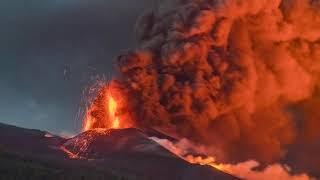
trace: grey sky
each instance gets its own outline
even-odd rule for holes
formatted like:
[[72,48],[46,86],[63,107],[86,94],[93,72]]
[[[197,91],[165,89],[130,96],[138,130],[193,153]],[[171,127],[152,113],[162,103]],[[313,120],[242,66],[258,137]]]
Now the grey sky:
[[[0,122],[31,128],[47,130],[57,133],[73,133],[79,130],[80,122],[75,118],[79,108],[83,89],[93,83],[91,77],[98,75],[105,75],[110,76],[112,69],[112,59],[122,50],[133,46],[133,28],[136,18],[143,10],[153,6],[153,1],[149,0],[49,0],[35,1],[3,0],[0,4],[0,103]],[[69,78],[64,77],[65,66],[71,69]]]

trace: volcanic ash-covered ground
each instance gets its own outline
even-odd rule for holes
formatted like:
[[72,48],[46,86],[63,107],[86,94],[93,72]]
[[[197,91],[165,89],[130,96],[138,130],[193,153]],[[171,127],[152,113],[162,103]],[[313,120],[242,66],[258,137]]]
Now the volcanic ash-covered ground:
[[24,129],[6,125],[0,123],[0,179],[88,179],[92,180],[99,179],[160,179],[187,179],[238,179],[208,166],[194,165],[190,164],[164,148],[151,139],[148,134],[140,130],[134,128],[118,130],[108,129],[110,130],[100,129],[90,130],[83,133],[70,139],[61,138],[42,131]]

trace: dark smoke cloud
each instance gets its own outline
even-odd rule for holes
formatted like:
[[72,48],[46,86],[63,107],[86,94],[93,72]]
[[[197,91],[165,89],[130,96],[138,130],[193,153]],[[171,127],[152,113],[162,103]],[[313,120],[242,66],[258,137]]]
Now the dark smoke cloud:
[[[316,109],[320,105],[319,101],[313,99],[318,96],[320,64],[320,13],[319,1],[299,0],[250,0],[246,1],[236,0],[171,0],[162,2],[157,9],[145,13],[139,20],[136,27],[136,33],[139,44],[137,48],[118,57],[119,77],[120,84],[127,88],[125,92],[128,97],[128,111],[132,112],[137,124],[141,126],[151,126],[167,130],[174,130],[178,135],[212,147],[211,152],[222,160],[227,161],[235,161],[253,159],[266,163],[285,160],[288,154],[293,159],[297,151],[300,157],[294,164],[300,164],[302,169],[311,171],[319,174],[319,159],[316,154],[310,164],[307,153],[311,151],[319,151],[319,114]],[[296,151],[294,147],[297,143],[301,150]],[[313,170],[307,166],[313,163]]]

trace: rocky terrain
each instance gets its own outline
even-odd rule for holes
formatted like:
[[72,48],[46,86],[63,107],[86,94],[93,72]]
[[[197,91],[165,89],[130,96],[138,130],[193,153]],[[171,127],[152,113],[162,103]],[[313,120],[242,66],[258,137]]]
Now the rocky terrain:
[[[207,166],[193,165],[186,162],[173,154],[149,138],[150,134],[137,129],[109,130],[98,129],[85,132],[69,139],[62,138],[43,131],[26,129],[0,124],[0,179],[6,180],[25,179],[35,180],[40,179],[48,179],[52,180],[63,179],[71,180],[75,179],[88,180],[112,179],[155,180],[170,179],[175,180],[212,179],[236,179],[236,178]],[[151,136],[162,134],[153,132]]]

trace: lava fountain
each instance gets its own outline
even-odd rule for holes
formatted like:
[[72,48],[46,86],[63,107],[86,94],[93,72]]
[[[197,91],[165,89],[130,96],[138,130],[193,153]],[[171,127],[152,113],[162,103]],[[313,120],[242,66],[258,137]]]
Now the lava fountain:
[[[62,150],[68,154],[70,158],[83,158],[79,154],[86,152],[89,143],[96,135],[107,135],[111,129],[123,129],[138,126],[133,123],[126,103],[128,103],[124,92],[117,85],[114,80],[112,82],[104,85],[99,88],[96,96],[88,108],[84,118],[83,129],[85,131],[91,131],[96,133],[90,134],[89,138],[80,138],[80,142],[76,142],[79,152],[75,153],[71,152],[62,146]],[[221,171],[232,175],[236,177],[253,180],[284,179],[307,180],[312,179],[306,174],[291,175],[290,170],[279,164],[272,164],[262,171],[253,170],[261,165],[257,161],[251,160],[236,164],[230,164],[218,163],[216,156],[209,155],[207,147],[202,145],[197,145],[187,139],[183,138],[176,142],[165,139],[160,139],[156,137],[150,137],[150,139],[156,142],[177,156],[189,163],[210,166]]]
[[109,95],[107,100],[108,104],[109,120],[110,118],[112,122],[111,125],[112,123],[112,128],[116,129],[120,127],[120,124],[119,117],[116,116],[117,104],[117,103],[114,98],[110,95]]
[[125,115],[123,108],[124,102],[121,92],[113,86],[113,82],[109,84],[104,84],[98,91],[98,93],[96,97],[86,110],[86,112],[83,123],[83,131],[87,131],[93,129],[99,128],[100,129],[117,129],[128,128],[132,126],[130,122],[129,117]]
[[[142,128],[153,128],[168,132],[174,132],[177,136],[205,146],[207,150],[207,155],[213,156],[221,162],[245,162],[253,159],[265,166],[272,166],[276,163],[284,163],[294,167],[293,173],[306,172],[320,176],[319,168],[320,160],[318,153],[320,149],[320,138],[318,111],[313,109],[320,106],[320,29],[320,4],[318,0],[276,0],[266,1],[249,0],[245,1],[237,0],[163,0],[157,9],[145,12],[139,19],[136,27],[137,47],[124,52],[116,58],[117,80],[125,89],[125,93],[108,85],[104,86],[88,109],[85,119],[84,130],[99,128],[124,128],[134,124]],[[257,163],[249,163],[251,168]],[[189,161],[196,162],[197,158]]]

